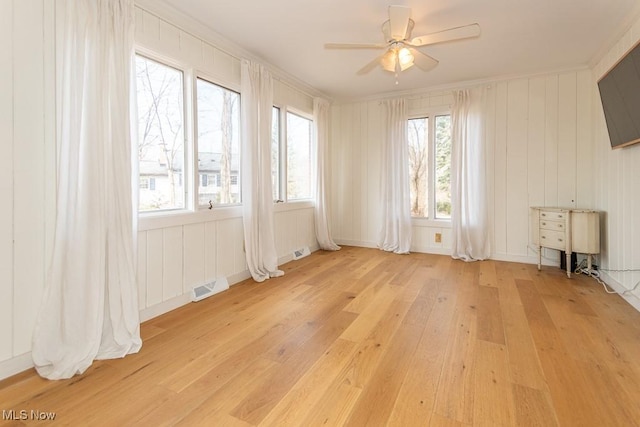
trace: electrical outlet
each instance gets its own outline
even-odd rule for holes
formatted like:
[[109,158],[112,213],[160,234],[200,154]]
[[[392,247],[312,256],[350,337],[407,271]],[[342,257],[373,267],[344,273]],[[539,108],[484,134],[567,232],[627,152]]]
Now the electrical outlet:
[[435,233],[435,243],[441,243],[442,239],[442,237],[441,233]]

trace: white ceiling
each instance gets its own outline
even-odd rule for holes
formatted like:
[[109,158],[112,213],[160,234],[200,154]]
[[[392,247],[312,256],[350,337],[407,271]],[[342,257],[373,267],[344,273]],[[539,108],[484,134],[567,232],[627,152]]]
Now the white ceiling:
[[[639,0],[399,0],[164,0],[171,6],[198,21],[237,45],[336,99],[356,98],[389,92],[429,88],[461,82],[552,71],[586,65],[609,46],[639,12]],[[387,19],[387,8],[391,3],[412,7],[413,37],[476,22],[480,24],[483,33],[479,38],[423,47],[422,50],[441,62],[433,71],[424,72],[414,67],[400,74],[398,86],[393,75],[378,68],[364,76],[357,76],[356,72],[383,51],[369,50],[325,50],[323,44],[329,42],[383,42],[380,25]]]

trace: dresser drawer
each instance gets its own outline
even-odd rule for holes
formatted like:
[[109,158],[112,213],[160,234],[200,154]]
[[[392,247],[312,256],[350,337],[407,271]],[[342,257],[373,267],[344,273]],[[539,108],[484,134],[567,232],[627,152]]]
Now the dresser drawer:
[[540,245],[545,247],[562,250],[565,250],[567,246],[566,236],[564,231],[554,231],[542,229],[540,231]]
[[567,212],[542,211],[540,213],[540,220],[546,220],[565,221],[565,220],[567,216]]
[[540,219],[539,225],[541,229],[556,231],[560,231],[564,232],[565,229],[566,231],[566,223],[563,221],[550,220],[544,219]]

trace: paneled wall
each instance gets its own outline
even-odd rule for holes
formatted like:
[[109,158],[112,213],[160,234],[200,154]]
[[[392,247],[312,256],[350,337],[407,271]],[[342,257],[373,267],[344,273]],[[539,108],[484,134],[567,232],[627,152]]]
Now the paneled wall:
[[54,154],[55,150],[53,58],[54,14],[52,2],[41,0],[24,1],[18,0],[2,0],[0,4],[0,57],[4,58],[0,72],[0,145],[3,159],[0,172],[0,379],[5,372],[16,372],[30,366],[31,338],[39,303],[42,295],[52,239],[52,224],[54,209]]
[[[209,282],[223,276],[233,283],[249,277],[245,260],[241,208],[223,208],[215,212],[207,211],[158,221],[141,217],[138,238],[138,267],[139,303],[143,321],[188,302],[190,290],[196,285]],[[240,86],[240,54],[230,53],[202,39],[147,10],[137,7],[136,12],[136,46],[145,53],[196,70],[219,84],[238,90]],[[313,205],[309,202],[277,205],[275,215],[276,247],[281,261],[288,260],[294,250],[308,245],[312,250],[317,248],[314,229]],[[287,107],[309,114],[313,113],[313,97],[305,93],[283,79],[276,76],[274,80],[274,103],[280,106]]]
[[[497,259],[532,262],[536,259],[535,253],[529,246],[529,206],[539,205],[590,208],[594,207],[593,192],[593,154],[591,128],[592,85],[590,70],[575,71],[488,83],[488,106],[486,120],[490,190],[488,202],[492,220],[492,256]],[[339,242],[369,246],[376,246],[381,223],[379,196],[383,112],[380,100],[333,105],[332,110],[332,170],[331,193],[333,234]],[[436,221],[414,220],[412,250],[421,252],[448,253],[452,245],[449,224]],[[452,97],[450,91],[408,95],[411,115],[430,108],[450,108]],[[553,264],[560,262],[556,251],[545,251],[546,262]],[[435,233],[442,233],[442,243],[435,243]]]
[[620,293],[638,286],[634,291],[623,296],[640,311],[640,304],[640,264],[640,189],[640,144],[613,150],[611,148],[596,82],[629,50],[640,40],[640,18],[632,26],[599,61],[593,70],[593,78],[592,93],[594,106],[593,111],[595,163],[594,195],[596,208],[603,211],[601,240],[602,256],[597,260],[604,269],[613,271],[603,271],[606,281]]

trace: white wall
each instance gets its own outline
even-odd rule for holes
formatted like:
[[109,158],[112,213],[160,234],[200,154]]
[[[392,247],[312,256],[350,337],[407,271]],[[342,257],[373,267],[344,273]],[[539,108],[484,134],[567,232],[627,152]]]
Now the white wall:
[[[489,146],[488,168],[490,176],[489,202],[492,220],[492,258],[536,263],[535,253],[529,247],[529,206],[539,205],[590,208],[594,207],[592,174],[593,154],[591,128],[591,74],[587,69],[488,83],[487,139]],[[375,247],[381,225],[379,193],[383,112],[379,99],[332,106],[332,134],[331,149],[332,167],[331,182],[332,230],[337,242]],[[421,252],[448,253],[451,247],[449,224],[437,221],[414,220],[412,250]],[[449,107],[452,101],[451,91],[408,94],[410,115],[432,108]],[[559,263],[557,251],[545,251],[548,263]],[[435,243],[434,233],[442,233],[442,243]]]
[[[597,87],[597,81],[630,49],[640,40],[640,17],[632,26],[598,62],[593,69],[592,95],[594,100],[593,117],[596,161],[594,167],[595,176],[594,185],[595,207],[605,213],[601,219],[602,229],[601,238],[602,256],[597,260],[602,267],[608,270],[640,270],[640,171],[640,144],[613,150],[611,148]],[[605,280],[619,292],[623,292],[636,286],[640,280],[640,272],[604,271]],[[640,311],[640,285],[635,291],[623,296]]]
[[0,143],[3,161],[0,170],[0,313],[0,379],[6,373],[17,372],[30,366],[31,337],[39,302],[41,298],[52,239],[54,186],[53,154],[55,150],[53,56],[54,16],[52,2],[41,0],[2,0],[0,4],[0,57],[4,58],[0,72]]

